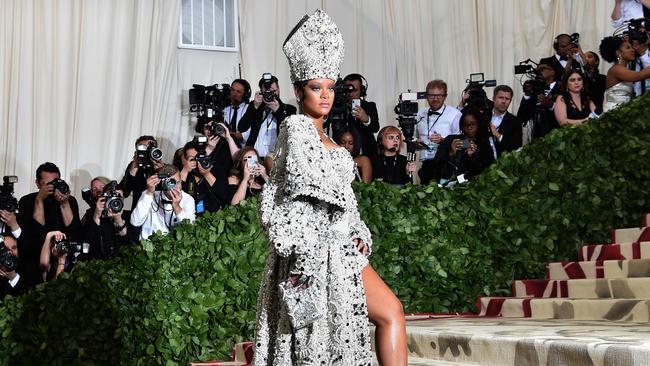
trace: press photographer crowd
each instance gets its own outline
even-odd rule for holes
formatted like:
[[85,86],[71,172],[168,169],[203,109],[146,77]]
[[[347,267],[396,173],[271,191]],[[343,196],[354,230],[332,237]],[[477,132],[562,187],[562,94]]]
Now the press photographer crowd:
[[[146,239],[155,232],[168,233],[171,228],[185,220],[194,222],[196,217],[240,202],[259,193],[267,182],[273,163],[271,155],[278,137],[279,125],[287,116],[297,113],[297,108],[282,101],[277,77],[265,72],[254,90],[246,79],[236,79],[230,84],[194,85],[189,94],[191,112],[196,114],[196,137],[169,157],[164,155],[153,136],[140,136],[135,139],[133,158],[127,165],[122,179],[93,178],[80,196],[91,208],[80,214],[78,202],[57,165],[47,161],[36,168],[36,191],[19,199],[14,196],[15,176],[5,176],[0,191],[0,296],[19,294],[66,271],[72,271],[77,261],[111,258],[121,247]],[[366,183],[378,180],[401,186],[408,183],[433,184],[446,187],[470,181],[507,153],[521,149],[524,141],[543,137],[554,129],[588,122],[600,114],[650,90],[650,60],[643,8],[638,1],[617,1],[612,18],[617,32],[601,41],[598,53],[581,49],[579,34],[559,34],[553,41],[554,54],[537,62],[525,60],[514,67],[514,73],[520,76],[524,93],[516,115],[508,112],[514,93],[512,87],[484,79],[483,74],[471,74],[458,107],[447,104],[447,83],[439,79],[428,81],[423,92],[401,92],[395,109],[397,123],[380,128],[377,105],[368,99],[369,83],[361,74],[352,73],[337,81],[333,105],[325,127],[333,140],[349,151],[356,164],[356,181]],[[600,58],[612,64],[606,76],[599,72]],[[639,4],[640,14],[635,13],[629,3]],[[133,198],[131,207],[125,207],[125,197]],[[418,100],[426,100],[426,106],[421,109]]]

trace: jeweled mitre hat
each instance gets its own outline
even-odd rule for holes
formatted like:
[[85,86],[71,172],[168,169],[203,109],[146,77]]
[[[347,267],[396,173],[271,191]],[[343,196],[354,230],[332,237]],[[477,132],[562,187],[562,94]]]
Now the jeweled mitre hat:
[[323,78],[335,80],[339,77],[344,51],[344,44],[342,35],[333,21],[324,11],[318,9],[311,15],[305,15],[289,34],[283,45],[283,50],[289,62],[292,82]]

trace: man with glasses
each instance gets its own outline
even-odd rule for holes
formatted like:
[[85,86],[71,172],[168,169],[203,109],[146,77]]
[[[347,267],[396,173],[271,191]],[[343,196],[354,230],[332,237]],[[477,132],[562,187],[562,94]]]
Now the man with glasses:
[[428,107],[421,109],[416,117],[417,123],[417,146],[420,151],[420,158],[422,166],[418,173],[422,185],[427,184],[433,179],[434,161],[433,161],[439,146],[443,139],[449,135],[461,134],[459,124],[461,115],[460,111],[453,107],[445,104],[447,93],[447,85],[445,81],[436,79],[429,82],[426,87]]

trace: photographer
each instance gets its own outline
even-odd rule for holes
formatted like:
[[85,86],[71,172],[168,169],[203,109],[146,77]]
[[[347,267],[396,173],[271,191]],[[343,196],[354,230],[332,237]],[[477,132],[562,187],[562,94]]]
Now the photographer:
[[432,164],[439,145],[446,136],[460,133],[459,124],[461,115],[460,111],[453,107],[445,104],[447,93],[447,83],[441,80],[433,80],[428,83],[426,88],[428,107],[421,109],[416,117],[417,123],[417,147],[420,151],[420,158],[422,165],[418,173],[421,184],[425,185],[429,183],[433,178],[431,174],[433,168]]
[[584,71],[586,80],[585,81],[590,98],[596,106],[596,111],[602,111],[606,81],[606,76],[600,73],[599,69],[600,61],[600,57],[594,51],[589,51],[585,53],[585,60]]
[[195,131],[207,137],[207,143],[205,147],[205,152],[212,162],[211,172],[216,178],[225,180],[227,175],[232,166],[234,158],[239,150],[235,141],[229,129],[223,122],[223,117],[221,113],[217,113],[212,117],[203,116],[198,118],[197,123],[195,127]]
[[556,82],[555,71],[552,67],[547,64],[539,64],[537,68],[535,80],[527,80],[523,85],[524,96],[522,98],[516,118],[525,123],[531,119],[533,122],[533,127],[532,138],[538,138],[543,137],[553,129],[559,127],[553,111],[554,106],[554,102],[560,92],[560,84]]
[[228,178],[228,185],[229,197],[231,197],[230,204],[237,205],[243,200],[254,196],[261,192],[264,184],[268,181],[269,177],[263,164],[260,163],[258,154],[253,147],[246,147],[240,151]]
[[172,165],[164,165],[157,173],[147,178],[147,188],[138,201],[130,219],[132,225],[141,227],[140,239],[146,239],[155,232],[159,231],[166,235],[172,227],[178,225],[185,219],[194,222],[195,218],[195,206],[194,199],[186,193],[181,190],[180,174],[177,168]]
[[226,106],[223,110],[224,121],[228,124],[230,132],[238,147],[245,145],[250,133],[250,129],[242,133],[238,131],[239,122],[244,115],[248,107],[249,100],[251,96],[251,87],[248,81],[244,79],[236,79],[231,83],[230,90],[230,105]]
[[132,160],[127,167],[123,178],[119,185],[122,190],[124,199],[133,194],[131,210],[134,208],[142,193],[146,188],[146,180],[148,176],[152,174],[164,164],[162,160],[162,152],[157,147],[157,140],[152,136],[148,135],[144,135],[137,138],[135,144],[136,149]]
[[349,90],[346,95],[347,99],[347,106],[349,113],[347,113],[347,125],[355,128],[358,132],[360,136],[360,155],[370,157],[377,155],[376,142],[373,134],[378,132],[380,127],[378,114],[376,104],[366,100],[367,92],[367,83],[362,75],[357,73],[353,73],[346,76],[343,80]]
[[[629,37],[632,48],[635,50],[637,58],[635,62],[635,71],[640,71],[650,66],[650,53],[648,49],[648,35],[643,28],[643,32],[638,31],[634,32],[630,32]],[[635,83],[635,92],[637,96],[639,96],[650,90],[650,79],[645,79]]]
[[466,180],[479,174],[488,167],[494,161],[493,154],[488,139],[487,132],[487,128],[483,122],[481,113],[466,108],[463,112],[461,120],[461,134],[447,136],[440,145],[433,162],[434,169],[431,176],[437,181],[442,182],[458,178],[462,174]]
[[396,126],[386,126],[379,131],[378,136],[378,140],[379,154],[371,158],[373,179],[374,180],[380,179],[387,183],[402,186],[411,181],[411,176],[416,170],[416,166],[414,162],[407,162],[407,158],[399,153],[402,147],[403,141],[402,132]]
[[4,246],[0,250],[3,256],[11,257],[8,261],[3,258],[2,263],[6,263],[13,266],[9,268],[4,267],[4,264],[0,266],[0,301],[7,295],[17,296],[23,293],[25,289],[24,281],[21,281],[21,269],[20,264],[16,264],[18,256],[18,248],[17,239],[12,234],[6,233],[0,233],[0,245]]
[[0,233],[11,233],[15,238],[19,238],[22,232],[20,225],[18,224],[18,220],[16,215],[14,212],[5,210],[0,210],[0,219],[1,225]]
[[[123,209],[123,201],[121,195],[117,190],[117,183],[106,178],[102,177],[96,177],[91,182],[91,199],[87,203],[91,206],[86,212],[82,220],[83,238],[85,242],[89,243],[90,246],[88,255],[80,255],[79,259],[107,259],[114,255],[118,248],[123,245],[127,245],[130,241],[129,238],[133,238],[138,233],[133,234],[134,228],[127,224],[129,221],[130,212]],[[117,210],[120,206],[119,200],[121,203],[122,209]],[[126,235],[130,232],[132,236]],[[109,204],[107,208],[107,200]]]
[[250,129],[250,134],[245,146],[255,147],[263,161],[266,156],[272,151],[275,145],[279,131],[278,125],[288,116],[296,114],[297,110],[294,106],[283,103],[280,97],[280,91],[277,78],[268,73],[263,75],[258,84],[261,91],[256,92],[254,99],[250,104],[246,112],[240,121],[238,128],[239,133]]
[[193,197],[196,205],[195,210],[196,216],[206,212],[214,212],[226,206],[229,202],[226,191],[225,182],[225,174],[217,179],[213,174],[209,168],[198,162],[196,158],[201,150],[204,155],[205,153],[199,144],[193,140],[185,144],[183,151],[184,156],[181,177],[185,176],[185,180],[182,181],[182,190]]
[[545,64],[553,68],[555,81],[561,81],[565,73],[565,70],[580,69],[581,67],[580,63],[576,60],[575,53],[575,48],[578,40],[567,34],[560,34],[554,39],[553,48],[555,50],[555,54],[546,58],[542,58],[537,65]]
[[46,235],[41,248],[40,257],[40,266],[42,281],[46,282],[52,279],[57,278],[59,274],[65,271],[70,272],[72,271],[74,264],[71,257],[67,252],[58,250],[56,243],[67,239],[66,234],[60,231],[49,231]]
[[17,218],[16,213],[18,210],[18,201],[14,195],[14,185],[19,179],[15,176],[4,176],[2,186],[0,186],[0,234],[5,233],[11,233],[16,238],[20,237],[22,231]]
[[47,232],[61,230],[66,236],[75,240],[81,236],[81,228],[77,200],[71,195],[69,185],[60,178],[60,170],[55,164],[47,162],[39,166],[36,171],[36,185],[40,191],[23,196],[19,202],[20,211],[18,217],[18,221],[22,230],[18,243],[24,270],[23,276],[27,286],[33,286],[42,281],[39,268],[39,260],[42,244]]
[[650,16],[648,13],[648,9],[650,9],[650,0],[615,0],[615,4],[611,16],[611,21],[612,27],[617,28],[621,27],[626,21],[633,19],[646,18]]

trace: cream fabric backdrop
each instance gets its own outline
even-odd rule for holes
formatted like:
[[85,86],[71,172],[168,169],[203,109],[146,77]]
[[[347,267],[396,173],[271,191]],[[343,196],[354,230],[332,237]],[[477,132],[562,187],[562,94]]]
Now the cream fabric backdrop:
[[239,0],[240,55],[203,51],[186,52],[177,48],[180,0],[0,0],[0,150],[0,174],[19,175],[18,196],[34,190],[34,169],[43,161],[53,161],[60,166],[78,198],[80,189],[96,174],[120,179],[133,151],[133,139],[142,134],[154,134],[159,140],[168,157],[194,134],[186,112],[187,89],[194,83],[228,82],[236,76],[237,62],[242,64],[243,74],[254,86],[263,72],[271,71],[280,78],[283,99],[295,104],[286,61],[280,47],[291,27],[305,14],[321,6],[332,16],[344,34],[346,55],[342,73],[361,72],[370,82],[369,99],[377,102],[382,124],[394,123],[393,107],[398,93],[407,89],[422,90],[429,79],[438,78],[446,79],[450,85],[448,103],[455,104],[470,72],[485,72],[485,76],[513,86],[519,99],[520,89],[512,72],[513,64],[529,57],[534,60],[552,54],[551,44],[555,33],[580,31],[584,50],[594,50],[603,35],[610,33],[609,16],[613,3],[609,0],[359,0]]

